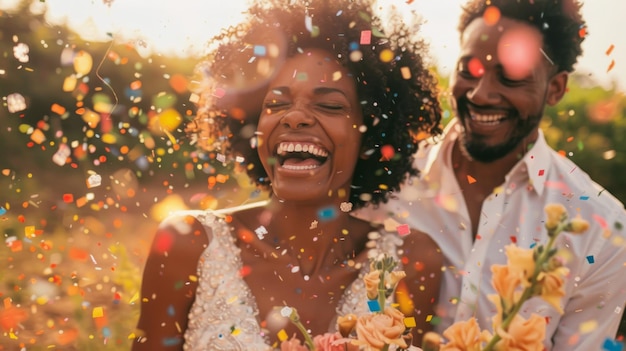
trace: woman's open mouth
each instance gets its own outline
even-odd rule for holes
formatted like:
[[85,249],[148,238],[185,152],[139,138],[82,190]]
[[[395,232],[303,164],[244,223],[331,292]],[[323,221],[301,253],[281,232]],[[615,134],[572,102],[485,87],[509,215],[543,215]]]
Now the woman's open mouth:
[[278,163],[282,168],[295,171],[304,170],[309,170],[317,168],[324,164],[328,159],[330,152],[320,145],[304,142],[281,142],[278,146],[276,152]]

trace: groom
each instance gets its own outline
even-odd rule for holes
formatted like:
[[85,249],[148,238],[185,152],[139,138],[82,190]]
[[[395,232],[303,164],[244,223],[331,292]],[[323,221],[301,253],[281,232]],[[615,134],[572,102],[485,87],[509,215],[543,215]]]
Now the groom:
[[561,299],[563,315],[539,298],[530,299],[520,312],[525,317],[534,312],[547,318],[545,346],[547,350],[601,350],[603,345],[612,343],[619,324],[626,297],[626,262],[625,235],[626,213],[622,204],[593,181],[576,165],[549,147],[539,126],[545,106],[557,104],[566,92],[568,76],[581,53],[581,43],[587,33],[577,0],[490,0],[470,0],[465,5],[460,21],[460,55],[450,84],[457,117],[447,125],[442,141],[422,146],[416,155],[416,164],[421,171],[420,176],[409,180],[395,199],[375,210],[361,212],[360,217],[381,221],[391,214],[395,220],[427,233],[435,239],[445,255],[446,262],[436,321],[439,333],[456,321],[476,317],[482,329],[490,328],[495,307],[486,297],[495,292],[491,285],[491,265],[506,263],[504,247],[512,242],[525,249],[546,241],[543,207],[550,203],[564,204],[570,215],[580,215],[592,224],[587,232],[577,236],[567,233],[559,237],[558,247],[567,250],[571,256],[567,264],[570,271],[565,283],[565,296]]

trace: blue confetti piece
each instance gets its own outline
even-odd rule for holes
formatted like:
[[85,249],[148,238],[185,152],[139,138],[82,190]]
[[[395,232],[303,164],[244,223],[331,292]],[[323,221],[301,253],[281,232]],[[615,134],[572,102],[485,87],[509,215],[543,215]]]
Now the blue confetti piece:
[[535,247],[537,244],[536,242],[533,242],[530,246],[531,249]]
[[5,215],[3,214],[7,213],[7,211],[4,207],[0,206],[0,215]]
[[370,311],[373,312],[379,312],[381,311],[381,307],[378,301],[379,300],[368,300],[368,306]]
[[266,47],[261,45],[255,45],[254,48],[254,55],[257,56],[263,57],[266,56],[267,52]]
[[181,343],[181,339],[177,337],[165,337],[167,338],[163,338],[162,341],[163,346],[173,346],[178,345]]
[[604,340],[604,342],[602,348],[603,351],[622,351],[624,345],[616,340],[608,338]]
[[349,50],[351,51],[358,50],[359,48],[359,44],[356,42],[351,42],[349,45]]
[[110,328],[108,327],[103,327],[102,331],[102,335],[106,338],[112,337],[111,336],[112,334]]
[[326,221],[334,219],[337,215],[336,211],[334,207],[325,207],[327,208],[323,208],[318,211],[318,218],[322,221]]
[[588,200],[589,198],[589,196],[580,196],[579,199],[582,200]]
[[594,256],[592,255],[590,255],[586,257],[587,261],[589,264],[593,264],[595,261]]
[[168,316],[174,316],[175,312],[174,306],[173,305],[169,305],[167,309],[167,312]]

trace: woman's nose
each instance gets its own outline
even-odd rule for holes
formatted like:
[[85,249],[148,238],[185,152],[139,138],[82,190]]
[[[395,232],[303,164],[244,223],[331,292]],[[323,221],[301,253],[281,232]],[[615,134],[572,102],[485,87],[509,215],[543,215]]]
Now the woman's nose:
[[292,129],[297,129],[311,126],[315,123],[315,119],[308,114],[307,112],[300,108],[296,108],[290,110],[285,113],[281,119],[281,123],[286,126]]

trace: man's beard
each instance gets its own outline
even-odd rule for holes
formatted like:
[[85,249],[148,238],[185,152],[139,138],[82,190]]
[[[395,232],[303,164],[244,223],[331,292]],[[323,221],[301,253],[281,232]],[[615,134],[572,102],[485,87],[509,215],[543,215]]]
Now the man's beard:
[[[461,122],[463,130],[459,138],[462,153],[474,160],[484,163],[491,163],[500,159],[508,155],[519,147],[524,141],[535,129],[541,119],[541,115],[531,115],[524,119],[518,116],[513,117],[518,121],[515,129],[511,135],[502,143],[495,145],[488,145],[481,141],[481,136],[475,136],[468,138],[466,126]],[[463,115],[469,116],[468,111]],[[524,154],[527,149],[520,151]],[[529,145],[525,147],[531,147]]]

